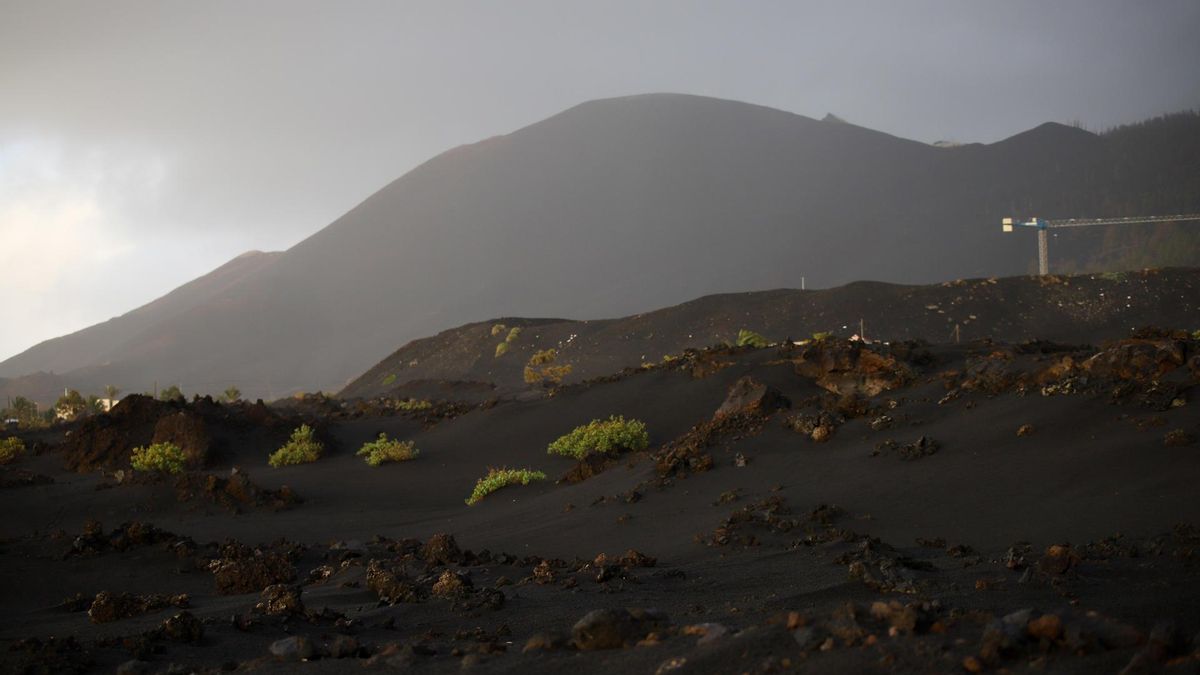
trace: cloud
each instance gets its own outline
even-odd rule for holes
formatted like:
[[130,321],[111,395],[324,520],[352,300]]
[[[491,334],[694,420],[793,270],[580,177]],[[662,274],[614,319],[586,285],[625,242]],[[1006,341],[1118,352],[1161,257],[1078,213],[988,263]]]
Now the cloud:
[[128,214],[152,206],[165,175],[165,165],[156,158],[99,147],[67,152],[61,143],[50,141],[25,141],[0,147],[0,266],[10,287],[3,293],[7,330],[0,332],[0,357],[10,355],[34,343],[107,318],[110,310],[107,295],[120,284],[112,281],[113,274],[138,256],[139,243],[128,223]]

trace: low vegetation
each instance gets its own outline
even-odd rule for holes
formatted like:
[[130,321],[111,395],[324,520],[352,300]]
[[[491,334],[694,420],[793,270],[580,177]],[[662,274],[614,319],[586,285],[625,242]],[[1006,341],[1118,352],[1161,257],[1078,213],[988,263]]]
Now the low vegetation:
[[409,461],[418,457],[420,453],[412,441],[402,441],[388,438],[386,433],[380,433],[376,440],[365,443],[357,452],[356,456],[364,457],[364,461],[369,465],[374,467],[385,463]]
[[627,420],[622,416],[612,416],[606,420],[593,420],[589,424],[577,427],[569,433],[552,442],[548,448],[548,453],[565,456],[580,460],[597,453],[611,455],[626,451],[637,451],[646,449],[649,444],[649,438],[645,423],[638,420]]
[[268,462],[271,467],[278,467],[315,462],[321,455],[324,449],[323,445],[315,439],[313,429],[306,424],[302,425],[294,430],[288,442],[269,456]]
[[741,329],[738,334],[736,346],[741,347],[766,348],[769,343],[761,334],[747,329]]
[[24,456],[26,449],[22,440],[16,436],[0,439],[0,465],[8,464]]
[[553,386],[560,384],[564,378],[572,372],[573,368],[570,364],[557,364],[558,354],[556,349],[551,348],[534,352],[524,369],[523,375],[524,381],[528,384],[537,384]]
[[143,447],[137,447],[132,450],[131,457],[131,466],[136,471],[150,473],[160,473],[174,475],[183,473],[185,468],[186,456],[180,447],[172,443],[158,443]]
[[469,507],[475,505],[488,495],[504,487],[515,485],[527,485],[532,482],[547,480],[544,472],[528,469],[490,468],[485,476],[479,479],[466,503]]
[[430,409],[434,406],[430,401],[421,399],[410,399],[399,400],[396,404],[397,409],[407,412],[421,411]]

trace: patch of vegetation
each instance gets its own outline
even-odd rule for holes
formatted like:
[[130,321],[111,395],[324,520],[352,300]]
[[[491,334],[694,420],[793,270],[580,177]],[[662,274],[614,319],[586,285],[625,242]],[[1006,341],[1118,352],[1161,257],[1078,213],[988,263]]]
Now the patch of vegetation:
[[396,373],[391,373],[384,377],[381,384],[386,387],[390,386],[396,382],[397,378]]
[[487,475],[478,480],[470,496],[466,501],[467,506],[472,506],[479,502],[488,495],[504,487],[515,485],[527,485],[532,482],[547,480],[544,472],[527,469],[489,468]]
[[738,335],[736,345],[738,347],[743,347],[764,348],[768,346],[768,341],[759,333],[745,329],[740,329]]
[[528,384],[538,384],[555,386],[561,383],[564,378],[572,372],[573,368],[570,364],[557,365],[558,354],[556,349],[551,348],[535,352],[530,358],[523,372],[524,381]]
[[321,455],[324,449],[323,445],[315,439],[313,429],[306,424],[302,425],[294,430],[288,442],[269,456],[268,462],[271,467],[277,467],[315,462]]
[[160,392],[158,398],[163,401],[173,401],[177,400],[181,401],[185,400],[185,396],[179,386],[175,385],[171,385]]
[[829,339],[833,337],[833,332],[814,332],[812,335],[812,339],[815,341],[821,341]]
[[509,332],[505,339],[505,342],[510,344],[514,342],[518,339],[522,331],[521,327],[513,327]]
[[377,439],[366,443],[357,451],[356,456],[364,457],[367,464],[374,467],[385,463],[409,461],[418,457],[420,453],[412,441],[404,441],[389,439],[385,433],[380,433]]
[[174,475],[183,473],[185,466],[186,456],[180,447],[172,443],[158,443],[145,447],[137,447],[132,450],[131,457],[131,466],[135,471],[144,472],[153,472]]
[[242,392],[236,386],[231,386],[223,392],[224,399],[229,403],[233,403],[241,399]]
[[24,456],[26,449],[22,440],[14,436],[3,439],[0,439],[0,465],[8,464]]
[[569,433],[557,439],[548,446],[548,453],[561,455],[581,460],[594,453],[615,454],[624,451],[635,451],[647,449],[649,442],[649,436],[644,423],[638,420],[627,420],[622,416],[611,416],[606,420],[593,420],[589,424],[577,427]]
[[421,411],[430,409],[434,406],[430,401],[421,399],[412,399],[410,398],[401,400],[396,403],[396,408],[402,411],[409,412]]
[[494,324],[491,328],[491,336],[495,337],[507,330],[507,326],[501,323],[497,323],[499,324]]
[[68,389],[64,394],[58,398],[54,407],[56,414],[64,419],[72,420],[78,417],[89,409],[88,403],[78,391],[74,389]]
[[508,352],[509,348],[509,342],[501,342],[496,345],[494,357],[498,358],[502,356]]

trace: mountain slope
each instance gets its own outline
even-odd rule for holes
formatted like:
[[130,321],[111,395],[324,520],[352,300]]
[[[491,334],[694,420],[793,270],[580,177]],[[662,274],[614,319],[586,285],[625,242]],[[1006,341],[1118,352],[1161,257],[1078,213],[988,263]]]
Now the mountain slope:
[[[772,341],[807,338],[817,331],[849,336],[864,326],[869,339],[890,341],[921,339],[938,343],[987,339],[1011,342],[1046,340],[1077,344],[1128,337],[1132,329],[1150,325],[1189,329],[1200,325],[1200,269],[1166,269],[1114,275],[1061,277],[1021,277],[967,280],[918,287],[865,281],[813,292],[790,289],[706,296],[672,307],[616,319],[589,321],[508,318],[469,324],[408,343],[348,385],[340,396],[368,398],[398,390],[404,395],[441,398],[472,398],[526,389],[522,368],[534,351],[556,348],[559,363],[573,366],[567,383],[611,374],[693,348],[736,341],[740,329],[754,330]],[[500,358],[494,354],[508,332],[491,335],[495,324],[522,330]],[[465,382],[494,385],[496,389],[464,386]]]
[[[1003,215],[1099,215],[1137,201],[1112,168],[1119,159],[1107,138],[1060,125],[1047,125],[995,144],[938,148],[840,122],[823,122],[764,107],[709,98],[663,94],[593,101],[512,133],[446,152],[395,181],[258,272],[186,311],[163,319],[105,351],[73,358],[69,378],[86,387],[112,382],[127,388],[148,388],[154,380],[179,384],[186,391],[218,391],[233,383],[252,396],[276,396],[299,389],[338,388],[407,340],[484,316],[618,316],[711,293],[797,286],[828,286],[866,278],[907,283],[1027,272],[1032,256],[1032,238],[1001,234],[996,220]],[[1195,206],[1200,192],[1171,187],[1195,181],[1197,170],[1181,171],[1178,160],[1139,162],[1140,184],[1164,187],[1180,211]],[[0,372],[60,369],[44,360],[26,358]],[[1055,255],[1071,255],[1071,247],[1056,242]]]

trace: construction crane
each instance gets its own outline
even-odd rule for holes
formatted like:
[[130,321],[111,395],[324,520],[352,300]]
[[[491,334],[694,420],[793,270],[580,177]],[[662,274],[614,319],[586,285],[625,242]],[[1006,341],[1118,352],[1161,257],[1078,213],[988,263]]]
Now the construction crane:
[[1200,221],[1200,214],[1181,214],[1175,215],[1110,218],[1078,219],[1063,219],[1051,220],[1036,218],[1022,221],[1009,217],[1002,219],[1003,232],[1013,232],[1016,227],[1029,227],[1037,229],[1038,244],[1039,275],[1049,275],[1048,246],[1048,229],[1108,225],[1143,224],[1189,221]]

